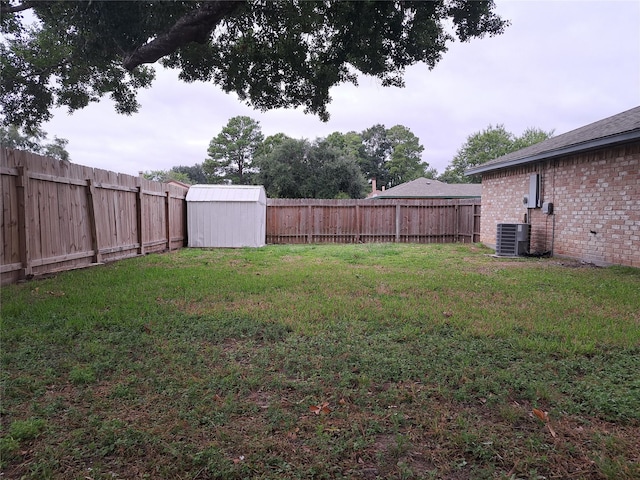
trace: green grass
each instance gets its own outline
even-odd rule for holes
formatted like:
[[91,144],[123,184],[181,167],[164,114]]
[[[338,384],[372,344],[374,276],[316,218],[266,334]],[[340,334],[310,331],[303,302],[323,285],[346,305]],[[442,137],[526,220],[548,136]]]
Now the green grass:
[[[631,479],[640,477],[640,270],[629,268],[597,268],[557,259],[499,259],[475,245],[374,245],[270,246],[262,249],[220,250],[187,249],[169,254],[142,257],[2,288],[2,390],[0,456],[6,478],[328,479],[377,478],[536,479],[540,478]],[[551,429],[531,413],[534,408],[549,412]],[[313,413],[326,403],[328,412]]]

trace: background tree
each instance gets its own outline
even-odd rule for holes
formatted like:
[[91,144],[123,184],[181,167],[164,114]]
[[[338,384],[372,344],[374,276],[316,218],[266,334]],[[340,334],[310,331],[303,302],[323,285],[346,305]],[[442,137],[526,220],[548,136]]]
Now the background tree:
[[549,131],[545,131],[538,128],[530,127],[525,130],[521,136],[516,138],[514,142],[513,151],[521,149],[527,147],[545,140],[552,137],[554,133],[555,129]]
[[[264,156],[272,152],[277,146],[281,144],[285,141],[292,138],[283,133],[276,133],[278,134],[271,135],[265,138],[258,147],[254,155],[256,162],[259,157]],[[259,168],[259,165],[256,163],[256,167]]]
[[264,138],[259,123],[247,116],[237,116],[232,118],[217,136],[211,140],[208,150],[209,158],[204,161],[203,166],[204,171],[217,183],[228,181],[237,184],[246,184],[251,183],[251,176],[254,171],[251,164],[254,155]]
[[155,170],[142,172],[143,178],[153,181],[166,183],[173,180],[188,184],[192,184],[189,178],[186,174],[172,170]]
[[328,145],[338,150],[344,155],[349,156],[359,161],[364,158],[364,147],[362,135],[354,131],[351,131],[344,134],[336,131],[327,136],[324,140]]
[[529,128],[519,137],[505,130],[504,125],[490,126],[469,136],[439,179],[447,183],[481,183],[481,176],[466,176],[464,173],[467,169],[481,164],[506,154],[534,144],[553,136],[553,130],[546,132],[536,128]]
[[312,174],[311,178],[314,182],[313,191],[313,198],[364,198],[367,186],[367,181],[361,171],[356,158],[348,148],[340,149],[333,146],[325,139],[317,139],[310,152],[311,158]]
[[438,179],[438,172],[436,168],[434,167],[427,167],[425,172],[424,177],[430,179]]
[[66,148],[69,142],[68,140],[55,136],[52,142],[43,145],[42,154],[47,156],[61,160],[68,161],[70,160],[70,155]]
[[368,180],[375,178],[378,186],[388,186],[390,182],[390,177],[387,162],[391,154],[392,146],[387,136],[387,130],[384,125],[378,124],[363,131],[361,135],[363,143],[363,154],[360,163],[361,170]]
[[256,159],[259,170],[256,181],[265,186],[268,196],[274,198],[363,198],[366,188],[366,181],[354,157],[345,154],[324,139],[319,139],[312,143],[304,139],[297,140],[285,136],[274,139],[270,137],[264,141],[275,140],[272,148],[265,149]]
[[396,125],[388,130],[387,136],[392,147],[391,156],[387,163],[387,167],[389,174],[389,182],[391,187],[425,176],[428,165],[422,161],[421,155],[424,150],[418,139],[408,128],[401,125]]
[[377,124],[363,131],[361,135],[363,145],[359,163],[364,175],[368,179],[375,178],[379,187],[385,186],[389,188],[405,182],[418,178],[427,174],[428,163],[422,162],[421,155],[424,150],[417,137],[405,126],[397,125],[389,129],[383,125]]
[[196,164],[193,166],[175,166],[170,170],[185,175],[188,181],[184,183],[195,184],[205,184],[210,183],[209,178],[202,166],[202,164]]
[[[52,106],[64,106],[73,111],[106,95],[113,99],[118,113],[131,113],[137,110],[136,92],[151,85],[155,71],[147,66],[159,60],[167,67],[179,69],[183,81],[211,81],[259,109],[300,106],[326,121],[330,87],[347,82],[357,84],[358,72],[375,77],[384,85],[402,86],[405,68],[420,62],[432,69],[455,38],[461,41],[502,33],[508,23],[495,14],[494,1],[437,0],[422,2],[399,0],[385,2],[328,0],[323,2],[296,0],[286,2],[236,1],[161,2],[61,1],[0,0],[0,32],[5,38],[0,44],[0,99],[3,122],[32,127],[50,118]],[[20,15],[27,9],[37,21],[33,22]]]
[[47,133],[39,128],[33,128],[23,133],[20,128],[13,125],[7,126],[0,126],[0,144],[6,148],[10,148],[29,151],[35,153],[66,161],[70,161],[70,156],[66,148],[68,140],[56,136],[52,142],[47,143]]
[[[424,176],[434,179],[438,172],[420,159],[424,148],[417,137],[405,126],[397,125],[389,129],[382,125],[375,125],[361,133],[351,131],[346,133],[334,132],[324,138],[319,138],[312,142],[305,140],[295,140],[280,132],[260,141],[259,124],[248,117],[234,117],[217,137],[212,140],[209,149],[209,158],[202,164],[202,171],[198,172],[199,164],[192,167],[173,167],[177,171],[206,177],[206,183],[219,183],[226,180],[231,180],[236,183],[262,183],[270,196],[284,198],[333,198],[340,196],[347,198],[363,198],[368,190],[367,180],[375,177],[379,185],[393,186]],[[242,181],[239,177],[238,157],[242,168]],[[205,183],[201,177],[193,182]]]
[[312,145],[305,139],[294,139],[283,135],[277,138],[269,137],[264,142],[270,146],[265,148],[256,156],[255,163],[259,168],[259,172],[256,177],[256,182],[263,185],[268,196],[274,198],[305,198],[308,194],[308,189],[309,151]]

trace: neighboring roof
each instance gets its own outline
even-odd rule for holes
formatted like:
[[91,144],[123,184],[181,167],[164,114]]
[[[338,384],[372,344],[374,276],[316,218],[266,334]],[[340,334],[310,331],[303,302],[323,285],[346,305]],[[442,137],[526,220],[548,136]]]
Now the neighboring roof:
[[171,179],[164,183],[175,185],[180,187],[189,188],[191,185],[177,180]]
[[640,140],[640,106],[546,140],[528,147],[497,158],[478,166],[470,168],[464,172],[468,175],[479,174],[491,171],[558,157],[614,145]]
[[386,190],[382,192],[374,197],[379,199],[386,198],[470,198],[481,197],[482,187],[480,184],[449,184],[436,180],[422,177]]
[[191,185],[186,196],[186,202],[266,202],[266,195],[263,186],[219,185]]

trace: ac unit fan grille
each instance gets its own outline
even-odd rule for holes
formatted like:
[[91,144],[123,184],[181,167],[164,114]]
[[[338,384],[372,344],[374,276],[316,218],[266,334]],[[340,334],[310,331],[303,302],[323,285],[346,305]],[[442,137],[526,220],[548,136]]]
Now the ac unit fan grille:
[[496,254],[499,256],[520,256],[529,252],[529,234],[530,224],[497,224],[496,247]]

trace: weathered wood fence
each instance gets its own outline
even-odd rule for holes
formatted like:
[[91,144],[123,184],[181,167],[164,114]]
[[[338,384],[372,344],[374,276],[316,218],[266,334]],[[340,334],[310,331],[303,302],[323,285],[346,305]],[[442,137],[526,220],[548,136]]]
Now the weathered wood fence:
[[[0,147],[0,197],[2,201],[0,268],[1,284],[11,283],[31,276],[67,270],[148,253],[182,248],[186,243],[186,188],[146,180],[141,178],[69,163],[30,153]],[[396,242],[429,243],[478,242],[480,233],[480,199],[392,199],[346,200],[268,199],[267,210],[266,242],[272,244]]]
[[480,199],[418,199],[414,200],[388,199],[346,200],[268,199],[267,213],[266,242],[274,244],[319,243],[354,243],[377,242],[428,243],[478,242],[480,237]]
[[149,181],[141,178],[83,166],[25,152],[0,147],[0,179],[2,206],[1,229],[2,235],[0,272],[2,285],[35,275],[71,269],[152,252],[182,248],[186,239],[186,188]]

